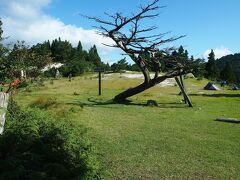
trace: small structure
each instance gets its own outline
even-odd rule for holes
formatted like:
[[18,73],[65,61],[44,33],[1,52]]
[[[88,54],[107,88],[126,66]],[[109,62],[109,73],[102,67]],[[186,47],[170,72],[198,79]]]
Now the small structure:
[[232,90],[239,90],[238,86],[234,84],[232,87]]
[[8,104],[9,96],[9,94],[7,93],[0,92],[0,134],[2,134],[4,130],[5,118],[6,113]]
[[22,70],[21,71],[21,79],[25,79],[26,77],[26,71]]
[[192,78],[196,78],[195,77],[192,73],[189,73],[184,75],[184,79]]
[[60,77],[60,73],[58,69],[56,69],[56,71],[55,78],[59,78]]
[[216,86],[213,82],[209,82],[204,88],[204,90],[220,90],[220,88]]

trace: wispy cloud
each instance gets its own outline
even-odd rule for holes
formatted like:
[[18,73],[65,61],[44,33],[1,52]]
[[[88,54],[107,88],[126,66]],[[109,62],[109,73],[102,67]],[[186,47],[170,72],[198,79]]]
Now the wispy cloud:
[[108,38],[105,38],[95,33],[95,29],[86,29],[69,24],[66,24],[60,20],[54,17],[48,15],[43,12],[43,8],[47,6],[51,3],[51,0],[0,0],[0,15],[2,19],[3,23],[4,36],[9,36],[8,41],[25,40],[29,45],[31,45],[48,40],[52,40],[59,37],[63,40],[67,40],[71,42],[75,47],[80,39],[85,48],[90,48],[94,44],[96,45],[99,51],[100,55],[105,56],[109,53],[116,51],[112,48],[107,47],[101,44],[103,43],[108,44],[113,44],[112,40]]
[[[222,47],[218,47],[213,49],[215,56],[216,59],[218,59],[229,54],[232,54],[232,51],[225,47],[221,46]],[[206,60],[207,59],[209,54],[210,54],[211,50],[212,49],[210,49],[206,50],[203,54],[203,56]]]

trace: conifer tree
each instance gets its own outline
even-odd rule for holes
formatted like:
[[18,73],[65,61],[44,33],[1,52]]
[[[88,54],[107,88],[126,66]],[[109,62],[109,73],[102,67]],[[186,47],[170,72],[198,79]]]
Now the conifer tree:
[[215,80],[219,79],[220,73],[219,68],[218,68],[216,63],[214,51],[212,49],[211,51],[208,58],[208,63],[207,61],[205,69],[206,71],[206,78],[210,79],[211,80]]
[[178,55],[183,55],[184,53],[184,49],[182,45],[181,45],[178,50]]
[[90,49],[88,55],[88,61],[91,62],[96,66],[101,66],[102,64],[101,59],[98,54],[96,46],[95,45],[91,48]]
[[82,46],[81,41],[79,41],[77,46],[77,50],[80,51],[84,50],[83,49]]

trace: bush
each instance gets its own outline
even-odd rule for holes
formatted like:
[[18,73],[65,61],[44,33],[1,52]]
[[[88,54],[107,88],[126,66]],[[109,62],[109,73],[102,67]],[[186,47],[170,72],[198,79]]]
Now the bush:
[[85,132],[84,128],[78,128],[66,120],[56,120],[44,113],[36,110],[21,110],[15,103],[11,102],[9,107],[4,134],[0,138],[0,179],[99,179],[99,165],[96,159],[92,146],[84,136]]
[[54,68],[50,68],[50,69],[44,72],[44,76],[47,77],[48,77],[51,78],[49,77],[55,78],[56,74],[56,69]]
[[21,83],[17,85],[17,88],[24,88],[28,86],[29,84],[27,80],[23,80],[22,82],[21,80]]
[[49,97],[51,98],[47,97],[39,97],[38,99],[31,103],[30,107],[34,108],[45,109],[49,108],[49,107],[57,105],[57,102],[55,98]]

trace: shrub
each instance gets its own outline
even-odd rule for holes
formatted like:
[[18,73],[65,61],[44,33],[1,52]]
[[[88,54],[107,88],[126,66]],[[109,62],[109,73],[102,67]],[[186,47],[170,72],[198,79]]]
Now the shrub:
[[24,81],[20,81],[22,82],[18,84],[17,87],[18,88],[24,88],[28,86],[29,84],[27,80],[22,80]]
[[73,95],[78,96],[79,94],[80,93],[74,92]]
[[30,107],[34,108],[45,109],[46,109],[52,106],[57,105],[57,102],[55,98],[51,97],[50,98],[48,97],[39,97],[39,98],[30,104]]
[[28,87],[24,90],[27,92],[33,92],[33,89],[29,87]]
[[96,159],[96,157],[91,144],[85,137],[84,135],[86,131],[84,128],[78,128],[66,120],[56,120],[44,113],[37,110],[21,110],[15,103],[11,102],[7,119],[4,133],[0,138],[0,179],[99,179],[99,165]]
[[50,68],[50,69],[44,72],[44,76],[46,77],[50,77],[54,78],[56,75],[56,69],[54,68]]

